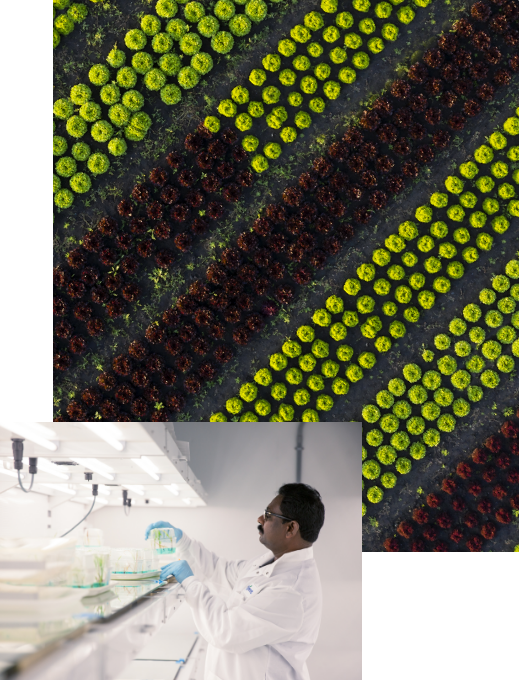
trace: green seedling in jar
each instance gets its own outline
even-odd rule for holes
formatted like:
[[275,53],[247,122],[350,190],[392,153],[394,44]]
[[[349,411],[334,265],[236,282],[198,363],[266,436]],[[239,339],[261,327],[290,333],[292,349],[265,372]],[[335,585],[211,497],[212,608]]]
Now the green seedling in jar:
[[107,574],[109,570],[107,568],[107,556],[103,555],[97,555],[94,557],[95,573],[95,581],[94,586],[97,587],[105,585],[107,582],[107,578],[105,577],[105,573]]
[[171,553],[175,553],[174,540],[174,535],[172,530],[167,529],[152,529],[151,535],[155,549],[159,554]]

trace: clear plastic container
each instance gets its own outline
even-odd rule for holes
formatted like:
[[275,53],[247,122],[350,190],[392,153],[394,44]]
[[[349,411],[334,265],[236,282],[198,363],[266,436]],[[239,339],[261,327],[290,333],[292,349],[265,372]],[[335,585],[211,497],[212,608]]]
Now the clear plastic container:
[[74,562],[75,544],[75,538],[70,537],[50,539],[0,539],[0,583],[33,586],[58,586],[65,585],[68,573]]
[[152,540],[153,547],[158,554],[171,554],[176,552],[176,540],[173,528],[162,528],[158,529],[151,529],[150,536]]
[[67,581],[67,585],[76,588],[95,588],[104,586],[109,584],[110,580],[110,548],[96,547],[81,547],[76,549],[74,565],[68,574]]
[[145,572],[154,572],[159,569],[158,556],[154,549],[144,549],[143,570]]
[[111,553],[111,570],[113,574],[122,573],[143,573],[144,555],[144,550],[136,548],[112,548]]
[[77,547],[86,546],[96,547],[103,546],[103,533],[101,529],[91,528],[85,528],[82,534],[78,538],[76,544]]
[[122,574],[135,573],[140,574],[148,572],[156,572],[159,568],[158,561],[158,557],[154,549],[128,548],[111,548],[111,570],[112,574]]

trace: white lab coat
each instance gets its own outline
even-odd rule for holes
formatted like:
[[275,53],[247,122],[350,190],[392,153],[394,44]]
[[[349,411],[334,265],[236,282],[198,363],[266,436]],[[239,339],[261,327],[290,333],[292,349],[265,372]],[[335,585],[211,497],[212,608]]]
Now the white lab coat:
[[188,562],[194,574],[183,581],[187,602],[191,608],[198,631],[209,642],[205,671],[205,680],[310,680],[306,662],[317,639],[321,618],[322,598],[320,581],[312,547],[288,553],[272,563],[265,564],[274,558],[270,551],[253,560],[229,561],[220,558],[184,534],[177,546],[178,556]]

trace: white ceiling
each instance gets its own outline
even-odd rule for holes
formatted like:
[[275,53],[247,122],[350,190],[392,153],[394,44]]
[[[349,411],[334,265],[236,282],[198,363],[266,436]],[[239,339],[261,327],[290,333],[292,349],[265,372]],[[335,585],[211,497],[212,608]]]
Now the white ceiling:
[[[165,507],[198,507],[205,504],[206,493],[189,465],[189,443],[176,441],[173,425],[169,423],[124,423],[110,424],[110,436],[123,443],[124,449],[119,451],[81,423],[4,423],[0,422],[0,494],[18,485],[17,478],[9,474],[13,469],[12,437],[24,437],[24,458],[35,457],[52,462],[77,460],[77,465],[60,465],[58,470],[70,476],[66,480],[59,478],[38,466],[33,488],[35,492],[51,496],[55,504],[67,501],[90,503],[92,499],[91,483],[103,485],[102,490],[110,493],[99,493],[97,505],[122,505],[122,491],[127,485],[141,487],[142,495],[135,490],[129,489],[128,494],[132,499],[132,505],[144,505],[155,499],[160,499]],[[155,467],[160,478],[155,480],[132,460],[145,456]],[[107,479],[93,469],[97,461],[109,467],[113,480]],[[28,467],[24,462],[22,483],[28,488],[30,481]],[[93,471],[92,482],[86,482],[84,472]],[[54,445],[58,448],[54,452],[44,446],[45,441]],[[178,495],[174,495],[168,488],[171,484]],[[94,459],[91,465],[83,459]],[[76,492],[72,496],[65,489]],[[37,442],[29,440],[32,435]]]

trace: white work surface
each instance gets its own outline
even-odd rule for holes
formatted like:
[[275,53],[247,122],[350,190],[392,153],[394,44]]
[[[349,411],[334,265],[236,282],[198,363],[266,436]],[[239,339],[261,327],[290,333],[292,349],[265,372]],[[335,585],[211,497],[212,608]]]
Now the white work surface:
[[26,670],[22,669],[15,677],[20,680],[114,680],[146,646],[163,625],[167,623],[182,603],[183,596],[179,592],[180,586],[175,584],[139,601],[132,609],[105,623],[95,622],[75,639],[65,641],[55,650],[36,663],[31,664]]

